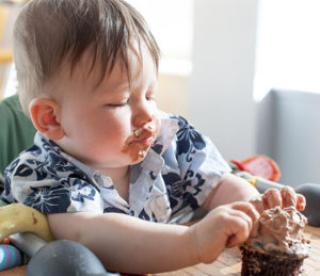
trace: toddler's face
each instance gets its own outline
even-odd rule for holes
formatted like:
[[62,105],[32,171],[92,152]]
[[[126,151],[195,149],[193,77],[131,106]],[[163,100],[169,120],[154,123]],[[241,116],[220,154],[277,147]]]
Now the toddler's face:
[[131,73],[131,86],[129,86],[126,70],[117,61],[112,73],[105,77],[98,87],[96,86],[95,69],[89,77],[86,73],[90,65],[84,58],[76,67],[72,76],[65,74],[56,86],[60,93],[59,103],[60,107],[60,119],[65,135],[61,140],[56,141],[65,151],[87,164],[97,169],[115,168],[137,163],[143,159],[159,132],[160,122],[157,116],[158,110],[154,99],[157,82],[157,71],[153,60],[147,49],[142,46],[142,63],[137,57],[134,51],[129,51],[129,58]]

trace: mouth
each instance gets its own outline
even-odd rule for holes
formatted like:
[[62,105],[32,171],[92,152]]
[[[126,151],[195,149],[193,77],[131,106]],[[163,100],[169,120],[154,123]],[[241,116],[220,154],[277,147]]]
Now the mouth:
[[137,161],[142,159],[146,157],[148,150],[151,146],[154,141],[155,134],[148,133],[146,134],[142,134],[139,138],[135,138],[130,141],[128,141],[124,149],[123,148],[123,152],[130,155],[133,161]]
[[142,135],[144,136],[139,139],[132,140],[130,144],[139,144],[145,147],[147,147],[151,146],[154,140],[154,135]]
[[128,143],[131,144],[139,144],[143,146],[143,147],[147,147],[151,146],[154,141],[156,134],[156,127],[154,123],[151,123],[141,128],[137,129],[133,132],[133,139]]
[[143,126],[143,127],[135,129],[131,135],[127,140],[123,149],[123,152],[130,155],[133,161],[137,161],[142,159],[146,157],[148,151],[152,145],[155,141],[158,134],[159,127],[159,123],[153,121],[148,124]]

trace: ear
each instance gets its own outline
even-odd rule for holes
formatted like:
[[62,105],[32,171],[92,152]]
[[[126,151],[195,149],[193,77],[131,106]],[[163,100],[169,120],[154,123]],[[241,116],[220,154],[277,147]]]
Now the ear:
[[38,131],[43,134],[50,139],[55,141],[61,139],[64,135],[64,131],[61,124],[59,119],[60,115],[59,112],[60,112],[58,104],[54,100],[46,98],[36,98],[31,101],[29,106],[29,110],[33,124]]

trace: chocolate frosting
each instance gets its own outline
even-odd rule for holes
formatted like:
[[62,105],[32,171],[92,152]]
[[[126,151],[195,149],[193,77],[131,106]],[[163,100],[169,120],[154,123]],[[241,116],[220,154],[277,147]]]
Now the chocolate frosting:
[[246,244],[265,251],[274,251],[292,254],[307,255],[308,247],[308,241],[304,237],[303,233],[307,221],[306,217],[293,207],[282,208],[278,207],[266,210],[261,214],[251,238],[247,242]]

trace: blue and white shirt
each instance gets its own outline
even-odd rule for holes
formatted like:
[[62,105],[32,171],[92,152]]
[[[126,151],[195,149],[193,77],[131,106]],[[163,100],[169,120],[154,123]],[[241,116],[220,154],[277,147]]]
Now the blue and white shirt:
[[189,220],[194,212],[206,199],[208,195],[226,172],[230,172],[230,167],[210,140],[195,130],[184,118],[172,116],[165,114],[162,123],[160,134],[142,162],[130,167],[129,200],[125,201],[118,193],[113,184],[112,179],[87,166],[61,150],[56,144],[38,133],[35,136],[34,145],[20,154],[5,170],[5,188],[1,198],[8,202],[19,202],[32,207],[45,214],[73,212],[96,212],[100,213],[113,212],[128,214],[145,220],[164,223],[173,222],[185,222]]

